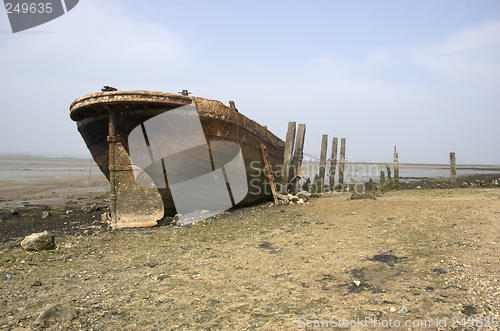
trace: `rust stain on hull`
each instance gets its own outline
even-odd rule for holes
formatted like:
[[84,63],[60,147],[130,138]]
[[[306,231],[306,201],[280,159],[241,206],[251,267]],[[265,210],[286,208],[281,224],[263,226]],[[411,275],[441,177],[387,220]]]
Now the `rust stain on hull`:
[[115,165],[110,166],[111,178],[110,182],[111,186],[115,188],[115,197],[111,197],[115,202],[112,223],[112,228],[135,227],[146,227],[155,226],[158,220],[164,216],[164,210],[163,201],[159,191],[155,188],[145,188],[137,185],[133,173],[131,161],[129,155],[120,143],[116,143],[114,147]]

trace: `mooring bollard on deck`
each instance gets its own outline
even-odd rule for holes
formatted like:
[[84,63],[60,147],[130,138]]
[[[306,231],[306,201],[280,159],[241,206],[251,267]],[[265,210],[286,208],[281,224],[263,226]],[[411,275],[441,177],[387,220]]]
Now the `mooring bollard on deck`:
[[320,158],[319,171],[319,185],[318,192],[323,194],[324,190],[324,185],[325,173],[326,163],[327,143],[328,137],[325,133],[322,137],[322,141]]
[[329,179],[329,188],[332,193],[336,187],[334,187],[335,183],[335,179],[337,160],[337,151],[338,139],[336,136],[332,141],[332,154],[330,162]]
[[451,179],[451,183],[454,188],[456,184],[456,160],[454,151],[449,153],[450,157],[450,163]]
[[341,191],[345,190],[344,189],[344,175],[345,155],[345,148],[346,138],[341,138],[340,161],[339,159],[339,186]]

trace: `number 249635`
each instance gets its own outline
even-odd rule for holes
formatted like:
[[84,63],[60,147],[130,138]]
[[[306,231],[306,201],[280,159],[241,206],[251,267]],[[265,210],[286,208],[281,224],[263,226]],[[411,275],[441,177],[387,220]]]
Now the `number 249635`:
[[52,11],[52,6],[51,8],[52,3],[21,3],[23,4],[18,3],[14,6],[12,3],[5,3],[7,14],[18,13],[46,13],[50,14]]

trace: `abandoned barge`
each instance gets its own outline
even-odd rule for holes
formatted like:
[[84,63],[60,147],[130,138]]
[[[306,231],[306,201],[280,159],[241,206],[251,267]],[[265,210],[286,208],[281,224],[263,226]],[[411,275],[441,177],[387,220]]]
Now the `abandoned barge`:
[[[188,201],[201,201],[214,194],[209,187],[192,187],[181,195],[173,189],[184,182],[192,186],[197,184],[192,173],[207,175],[221,167],[231,202],[230,207],[250,205],[273,199],[261,150],[261,143],[267,148],[270,164],[279,180],[281,166],[283,162],[285,143],[261,125],[239,113],[232,100],[229,107],[218,101],[197,97],[191,97],[186,90],[179,94],[143,91],[120,91],[106,86],[101,92],[84,96],[74,101],[70,107],[70,117],[77,123],[77,127],[97,165],[110,182],[111,208],[111,223],[114,228],[154,226],[161,217],[180,214],[179,209],[186,210],[186,204],[195,209],[203,209],[203,203],[192,203]],[[191,115],[196,111],[205,140],[203,145],[193,142],[193,131],[168,122],[181,109]],[[232,159],[235,168],[237,158],[244,165],[242,181],[230,188],[229,182],[231,175],[239,176],[227,168]],[[189,157],[178,158],[184,153],[174,146],[172,156],[160,155],[165,146],[180,143],[190,151]],[[187,192],[194,192],[199,188],[205,196],[186,196]],[[200,170],[201,164],[212,165],[207,170]],[[176,129],[186,134],[169,134]],[[147,178],[142,185],[138,179],[142,176]],[[140,149],[138,141],[142,141],[144,148]],[[151,162],[140,161],[149,157]]]

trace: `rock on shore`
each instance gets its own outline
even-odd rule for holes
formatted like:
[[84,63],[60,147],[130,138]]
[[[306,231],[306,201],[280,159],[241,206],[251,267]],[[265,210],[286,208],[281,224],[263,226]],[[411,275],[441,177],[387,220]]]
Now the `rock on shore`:
[[55,248],[55,235],[49,232],[45,231],[40,233],[35,233],[28,236],[21,242],[21,247],[28,251],[35,251],[50,250]]
[[78,317],[80,311],[76,308],[68,306],[63,306],[59,304],[56,304],[51,306],[38,316],[33,325],[35,327],[45,328],[49,325],[50,321],[56,321],[61,322],[66,321],[70,321]]

